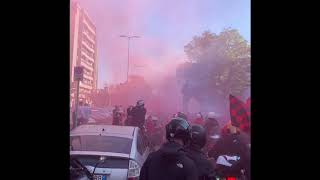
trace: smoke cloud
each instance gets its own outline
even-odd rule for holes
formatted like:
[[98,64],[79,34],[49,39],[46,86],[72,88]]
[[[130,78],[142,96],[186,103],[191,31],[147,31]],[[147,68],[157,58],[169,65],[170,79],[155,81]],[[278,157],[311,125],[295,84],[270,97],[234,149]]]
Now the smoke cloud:
[[[102,88],[105,82],[109,84],[118,84],[126,81],[127,69],[127,39],[118,37],[121,35],[136,35],[142,37],[130,40],[130,68],[129,74],[141,75],[155,90],[166,95],[166,103],[161,106],[171,106],[175,108],[174,111],[179,110],[181,103],[180,87],[176,82],[175,76],[176,66],[188,59],[184,52],[184,46],[191,40],[193,36],[201,34],[204,30],[210,30],[216,33],[220,31],[225,27],[232,26],[229,21],[240,22],[238,18],[244,18],[244,15],[234,14],[243,12],[239,8],[235,11],[233,7],[241,3],[249,7],[250,0],[232,0],[227,2],[223,0],[201,0],[192,0],[188,1],[182,0],[98,0],[71,0],[78,2],[81,7],[85,9],[95,25],[97,30],[97,39],[99,68],[98,87]],[[245,20],[248,25],[246,28],[250,30],[250,21],[245,13]],[[246,13],[250,13],[250,10],[245,9]],[[243,26],[243,23],[238,25]]]

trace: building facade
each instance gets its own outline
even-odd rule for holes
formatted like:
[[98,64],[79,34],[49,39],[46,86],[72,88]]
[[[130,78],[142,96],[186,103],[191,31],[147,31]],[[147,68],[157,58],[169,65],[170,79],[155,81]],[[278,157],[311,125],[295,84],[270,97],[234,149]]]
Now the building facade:
[[84,9],[80,7],[78,3],[71,1],[70,8],[70,93],[71,107],[75,103],[76,92],[77,82],[73,81],[74,69],[75,66],[84,66],[84,76],[83,81],[80,82],[79,95],[79,100],[82,101],[91,102],[90,96],[91,92],[97,89],[98,71],[97,49],[96,32],[96,28],[94,24]]

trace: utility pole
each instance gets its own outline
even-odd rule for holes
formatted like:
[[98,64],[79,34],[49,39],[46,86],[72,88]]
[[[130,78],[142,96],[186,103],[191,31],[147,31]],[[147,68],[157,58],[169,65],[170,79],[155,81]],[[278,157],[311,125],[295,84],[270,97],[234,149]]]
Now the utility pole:
[[129,55],[130,43],[130,39],[135,38],[141,38],[138,36],[132,36],[124,35],[120,35],[120,37],[123,37],[128,39],[128,52],[126,53],[128,53],[127,68],[127,78],[126,83],[128,83],[129,68]]

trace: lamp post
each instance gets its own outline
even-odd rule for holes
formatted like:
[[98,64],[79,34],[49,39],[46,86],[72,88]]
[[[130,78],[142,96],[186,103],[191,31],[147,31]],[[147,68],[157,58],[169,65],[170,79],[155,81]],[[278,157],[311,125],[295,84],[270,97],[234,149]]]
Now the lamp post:
[[120,37],[127,38],[128,40],[128,53],[127,68],[127,78],[126,83],[128,83],[128,79],[129,69],[129,55],[130,43],[130,39],[135,38],[141,38],[138,36],[132,36],[124,35],[120,35]]

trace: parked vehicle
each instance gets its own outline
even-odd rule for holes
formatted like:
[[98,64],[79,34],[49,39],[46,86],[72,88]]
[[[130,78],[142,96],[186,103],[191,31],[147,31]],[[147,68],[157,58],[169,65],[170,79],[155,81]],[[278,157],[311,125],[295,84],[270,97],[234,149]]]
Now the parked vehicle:
[[140,170],[150,151],[145,138],[138,127],[105,125],[81,125],[71,131],[70,136],[70,156],[80,161],[93,174],[94,179],[109,180],[134,180],[139,178]]

